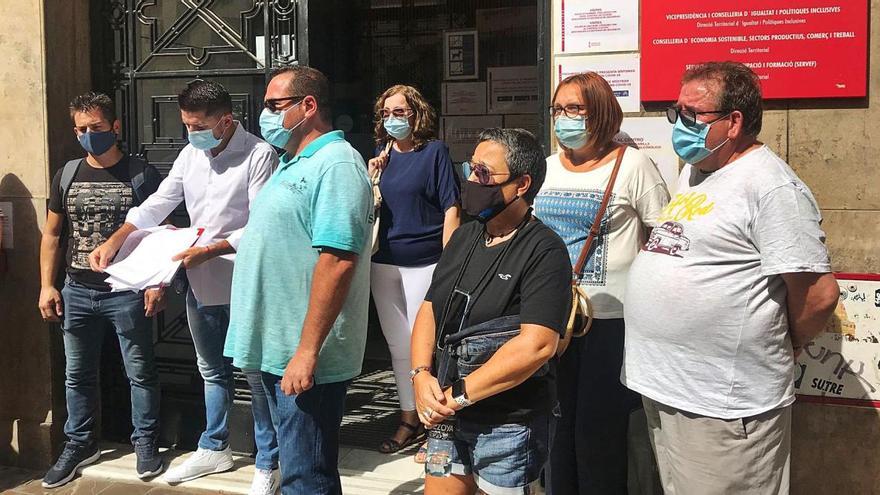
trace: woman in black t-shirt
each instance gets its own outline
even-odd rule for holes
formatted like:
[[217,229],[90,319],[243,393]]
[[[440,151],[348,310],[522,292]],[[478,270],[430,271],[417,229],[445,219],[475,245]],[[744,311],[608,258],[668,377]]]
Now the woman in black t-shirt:
[[560,336],[564,334],[570,301],[571,270],[563,240],[531,215],[531,204],[545,177],[545,162],[539,145],[533,135],[521,129],[490,129],[482,133],[470,164],[472,172],[462,189],[462,208],[480,221],[464,225],[453,234],[435,270],[432,283],[416,319],[412,344],[413,379],[419,418],[430,430],[425,494],[473,494],[479,489],[486,493],[529,492],[548,456],[550,414],[555,405],[555,353]]

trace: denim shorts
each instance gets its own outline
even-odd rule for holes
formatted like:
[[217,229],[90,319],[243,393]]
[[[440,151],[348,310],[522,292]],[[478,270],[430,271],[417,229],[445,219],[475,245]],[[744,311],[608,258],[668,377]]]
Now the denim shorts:
[[478,424],[459,420],[454,433],[454,449],[452,453],[452,474],[461,475],[473,475],[479,488],[488,495],[529,494],[534,493],[540,473],[548,458],[550,436],[549,415],[541,415],[524,423],[493,425]]

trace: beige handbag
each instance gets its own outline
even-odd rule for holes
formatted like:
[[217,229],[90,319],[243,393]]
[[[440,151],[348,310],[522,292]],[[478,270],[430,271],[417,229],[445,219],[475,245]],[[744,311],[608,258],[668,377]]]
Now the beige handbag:
[[[377,168],[371,176],[371,181],[374,204],[374,209],[373,214],[374,220],[372,228],[371,246],[371,255],[377,253],[379,246],[379,235],[380,213],[382,202],[382,197],[379,185],[383,169]],[[383,153],[388,154],[394,141],[389,140]]]
[[561,356],[569,345],[572,338],[585,336],[590,329],[593,318],[593,308],[589,297],[584,288],[580,287],[580,277],[595,238],[600,234],[601,223],[607,208],[614,185],[619,171],[626,148],[623,144],[618,149],[618,154],[600,206],[597,212],[586,240],[576,263],[573,268],[572,288],[572,305],[566,327],[566,333],[559,343],[557,349],[557,356]]

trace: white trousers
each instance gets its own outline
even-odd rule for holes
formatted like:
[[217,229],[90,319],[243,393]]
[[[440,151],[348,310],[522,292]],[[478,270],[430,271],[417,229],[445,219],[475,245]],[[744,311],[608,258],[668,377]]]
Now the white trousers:
[[389,347],[401,411],[415,411],[414,392],[409,377],[411,366],[411,335],[416,316],[430,285],[433,272],[436,264],[419,267],[401,267],[387,264],[371,263],[371,288],[381,327]]

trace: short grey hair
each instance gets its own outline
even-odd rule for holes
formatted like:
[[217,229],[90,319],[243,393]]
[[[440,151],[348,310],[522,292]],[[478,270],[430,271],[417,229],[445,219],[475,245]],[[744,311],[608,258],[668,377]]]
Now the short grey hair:
[[516,128],[490,128],[480,132],[478,144],[489,141],[497,143],[505,147],[506,151],[505,159],[512,179],[527,175],[531,176],[531,185],[528,191],[524,194],[523,198],[528,204],[532,204],[544,181],[546,173],[546,161],[544,152],[536,137],[530,132],[524,129]]

